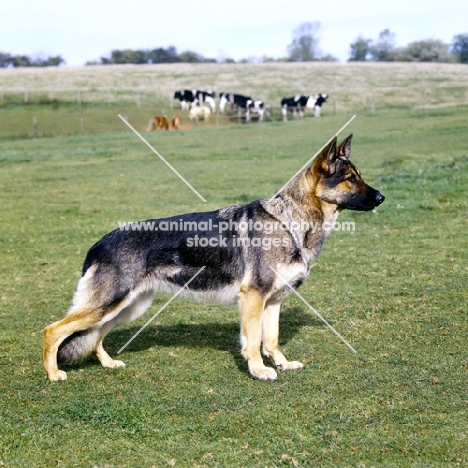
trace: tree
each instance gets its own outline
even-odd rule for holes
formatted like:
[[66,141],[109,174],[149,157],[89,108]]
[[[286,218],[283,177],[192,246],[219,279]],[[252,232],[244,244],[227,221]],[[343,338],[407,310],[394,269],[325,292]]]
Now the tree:
[[11,54],[4,52],[0,52],[0,67],[7,67],[7,64],[9,59],[11,55]]
[[460,63],[468,63],[468,33],[466,34],[462,34],[456,35],[453,39],[452,48],[452,52]]
[[399,49],[396,54],[395,60],[399,61],[416,62],[452,62],[455,60],[454,56],[450,53],[448,44],[444,44],[441,40],[428,39],[426,40],[416,41],[403,48]]
[[66,63],[64,59],[59,55],[57,56],[49,56],[47,59],[43,60],[42,65],[39,66],[58,66]]
[[371,47],[370,52],[373,60],[378,61],[393,61],[395,57],[394,58],[395,46],[395,34],[388,29],[385,29],[380,32],[379,37],[375,45]]
[[149,62],[154,64],[159,63],[175,63],[181,61],[174,46],[170,46],[166,49],[161,47],[152,50],[148,52],[148,58]]
[[111,53],[111,58],[110,63],[119,64],[143,64],[148,62],[146,51],[142,50],[124,49],[126,50],[113,50]]
[[35,58],[29,58],[29,66],[34,67],[39,67],[58,66],[65,62],[65,60],[59,55],[57,56],[50,56],[46,58],[39,56]]
[[3,61],[3,66],[6,67],[16,67],[14,68],[21,67],[27,67],[31,66],[31,59],[29,56],[23,55],[22,56],[18,55],[11,55]]
[[180,61],[182,62],[187,63],[199,63],[204,61],[204,57],[197,53],[193,51],[185,51],[179,54]]
[[351,50],[349,61],[366,61],[371,54],[371,47],[372,39],[366,39],[361,36],[359,36],[354,43],[350,44]]
[[319,42],[318,34],[321,26],[319,22],[306,22],[298,26],[293,32],[293,42],[288,46],[289,58],[292,61],[312,61],[317,59],[320,53],[318,46]]

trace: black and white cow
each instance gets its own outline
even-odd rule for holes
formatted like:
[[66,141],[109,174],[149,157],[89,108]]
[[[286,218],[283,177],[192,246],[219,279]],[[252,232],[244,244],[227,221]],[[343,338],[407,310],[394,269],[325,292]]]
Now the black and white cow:
[[180,101],[182,109],[187,110],[192,106],[201,106],[205,103],[209,104],[213,112],[215,112],[216,108],[215,98],[216,94],[212,91],[188,90],[182,90],[180,91],[176,91],[174,95],[174,99],[178,99]]
[[210,90],[206,91],[194,90],[194,100],[192,104],[192,106],[203,106],[204,103],[208,104],[211,108],[212,112],[216,112],[216,104],[215,100],[216,94],[215,92]]
[[287,119],[287,114],[288,110],[292,112],[294,118],[303,117],[304,113],[304,109],[314,109],[314,113],[315,117],[320,117],[320,113],[322,104],[327,101],[328,95],[326,94],[319,94],[315,95],[307,96],[302,95],[298,95],[291,97],[282,99],[281,103],[283,119],[285,122]]
[[251,120],[251,113],[254,112],[259,115],[259,121],[263,121],[265,110],[264,102],[260,100],[254,100],[250,97],[237,94],[223,92],[219,94],[220,98],[219,106],[220,112],[224,112],[226,104],[230,103],[235,106],[240,108],[245,109],[247,122]]
[[176,91],[174,95],[174,99],[178,99],[179,100],[181,104],[181,108],[184,110],[188,110],[190,108],[190,104],[193,103],[194,99],[194,92],[191,90],[183,90],[179,91]]

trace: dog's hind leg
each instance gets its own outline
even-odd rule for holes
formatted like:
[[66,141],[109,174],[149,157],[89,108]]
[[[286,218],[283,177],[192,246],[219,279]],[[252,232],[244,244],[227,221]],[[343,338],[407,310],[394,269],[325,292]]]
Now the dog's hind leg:
[[267,304],[264,310],[262,328],[263,332],[262,339],[263,343],[262,350],[263,354],[273,362],[279,370],[294,370],[304,368],[303,364],[297,361],[288,361],[284,355],[279,349],[279,319],[281,302],[274,302],[276,303]]
[[49,380],[53,381],[66,380],[67,376],[65,372],[58,369],[57,360],[57,354],[60,344],[69,336],[76,332],[88,329],[96,325],[103,315],[97,309],[88,307],[83,307],[68,314],[65,318],[50,325],[44,329],[44,345],[43,354],[44,366]]
[[94,283],[94,276],[98,267],[91,266],[80,280],[73,300],[73,304],[65,318],[48,326],[44,330],[44,346],[43,355],[44,365],[48,378],[52,381],[64,380],[68,377],[65,372],[58,369],[57,358],[66,363],[76,362],[92,352],[96,347],[102,332],[101,328],[106,319],[110,321],[131,303],[132,299],[127,295],[122,295],[119,301],[114,291],[109,291],[103,285],[98,289]]
[[[76,305],[70,310],[65,318],[48,326],[44,330],[44,347],[43,354],[44,366],[48,377],[50,381],[66,380],[67,376],[65,372],[58,369],[57,360],[57,355],[60,345],[70,336],[84,330],[88,331],[92,334],[86,337],[87,339],[76,347],[71,346],[71,355],[64,359],[66,363],[68,361],[75,362],[79,360],[95,349],[97,349],[102,358],[109,364],[111,359],[99,345],[102,341],[101,337],[102,333],[101,327],[105,316],[113,317],[118,316],[120,311],[124,310],[131,300],[127,297],[111,307],[101,307],[90,305]],[[75,336],[76,341],[80,341],[80,336]],[[97,332],[99,336],[95,335]]]
[[143,293],[130,304],[121,311],[118,315],[108,322],[103,325],[100,331],[100,335],[95,348],[94,353],[104,368],[110,368],[125,367],[125,363],[119,360],[115,360],[103,349],[103,341],[109,332],[117,326],[137,319],[151,306],[155,293],[154,291],[149,291]]
[[110,369],[120,367],[125,367],[125,363],[119,360],[115,360],[104,350],[103,345],[103,339],[105,338],[100,338],[93,352],[96,356],[100,362],[103,368],[108,368]]
[[252,288],[246,288],[242,287],[240,297],[241,329],[241,337],[242,355],[247,360],[250,373],[255,379],[270,381],[277,379],[277,374],[274,369],[265,366],[260,351],[262,336],[262,316],[264,305],[264,297],[260,292]]

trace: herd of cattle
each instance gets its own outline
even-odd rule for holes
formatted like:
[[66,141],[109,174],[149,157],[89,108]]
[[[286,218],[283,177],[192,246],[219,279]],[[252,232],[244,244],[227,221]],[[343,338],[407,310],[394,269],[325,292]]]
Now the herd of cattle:
[[[303,117],[305,109],[314,109],[314,115],[319,118],[322,104],[327,101],[328,94],[321,94],[307,96],[303,95],[298,95],[281,99],[281,109],[283,120],[287,120],[288,110],[295,117]],[[221,92],[219,95],[219,112],[224,113],[227,105],[229,104],[231,108],[239,108],[244,110],[246,121],[250,121],[252,112],[258,114],[259,120],[262,121],[266,111],[264,102],[261,100],[256,100],[250,97],[231,93]],[[182,109],[188,110],[198,107],[204,107],[209,106],[211,112],[216,112],[216,93],[212,91],[188,90],[175,91],[174,98],[180,101]]]
[[[181,109],[189,111],[189,120],[196,123],[201,117],[205,121],[209,120],[211,113],[216,112],[216,93],[212,91],[188,90],[175,91],[174,98],[180,101]],[[258,115],[258,120],[263,121],[267,111],[263,100],[256,100],[250,97],[232,93],[223,92],[219,94],[219,112],[224,113],[227,105],[231,111],[243,111],[247,122],[251,121],[252,114]],[[281,99],[281,110],[283,121],[287,121],[289,111],[294,118],[303,117],[305,109],[313,109],[315,117],[320,117],[321,109],[322,104],[327,101],[328,95],[320,93],[316,95],[298,95]],[[169,129],[169,122],[165,116],[151,118],[146,130]],[[179,129],[181,120],[179,116],[172,117],[171,125],[175,130]]]

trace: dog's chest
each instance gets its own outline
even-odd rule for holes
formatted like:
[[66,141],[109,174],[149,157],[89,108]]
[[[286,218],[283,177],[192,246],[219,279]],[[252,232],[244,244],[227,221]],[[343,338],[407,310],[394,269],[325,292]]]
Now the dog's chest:
[[273,282],[272,295],[276,298],[281,298],[291,293],[291,288],[295,290],[305,281],[309,273],[308,267],[305,263],[299,262],[298,263],[284,264],[279,264],[275,270],[276,277],[274,283]]

